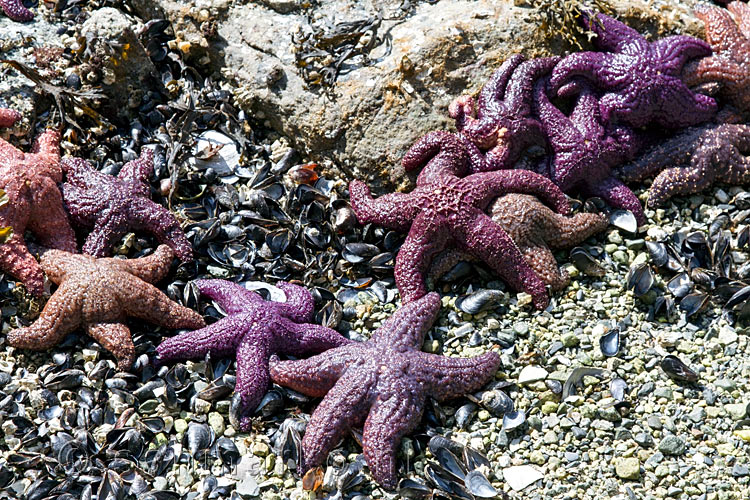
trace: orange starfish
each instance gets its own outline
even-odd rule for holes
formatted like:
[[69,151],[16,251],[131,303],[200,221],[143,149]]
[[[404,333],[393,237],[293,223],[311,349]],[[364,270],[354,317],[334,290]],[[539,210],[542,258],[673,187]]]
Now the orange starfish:
[[[62,179],[59,149],[60,133],[54,130],[47,130],[36,138],[30,153],[25,153],[0,138],[0,186],[7,194],[8,202],[0,208],[0,226],[10,226],[14,233],[7,242],[0,246],[0,270],[7,272],[24,283],[29,291],[37,296],[43,293],[44,276],[41,269],[27,248],[23,237],[26,230],[32,232],[44,246],[72,252],[76,251],[75,237],[63,206],[62,197],[57,185]],[[11,110],[0,110],[0,125],[10,126],[21,117]]]

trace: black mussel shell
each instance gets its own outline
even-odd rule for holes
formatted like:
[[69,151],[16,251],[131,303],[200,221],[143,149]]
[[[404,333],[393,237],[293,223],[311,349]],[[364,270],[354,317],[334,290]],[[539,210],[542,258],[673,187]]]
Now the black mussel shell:
[[591,255],[587,250],[581,247],[576,247],[570,251],[570,260],[577,269],[582,273],[587,276],[601,277],[605,275],[606,271]]
[[621,345],[620,332],[619,328],[613,328],[605,334],[601,336],[599,340],[601,352],[606,356],[610,357],[618,355]]
[[626,285],[627,289],[632,289],[635,296],[640,297],[646,294],[652,287],[654,283],[654,276],[649,265],[644,263],[630,268],[630,269],[626,278]]
[[665,373],[672,379],[676,381],[687,382],[696,382],[698,379],[698,375],[677,357],[673,355],[666,355],[661,362],[661,366]]
[[619,377],[613,379],[610,383],[610,392],[613,398],[618,401],[623,401],[627,393],[628,387],[626,381]]
[[707,305],[709,297],[707,294],[700,292],[696,292],[686,295],[680,302],[679,307],[686,313],[686,317],[690,317],[702,311]]
[[482,289],[471,293],[463,295],[457,298],[455,303],[457,308],[465,313],[473,315],[496,306],[503,300],[505,295],[502,291],[493,289]]

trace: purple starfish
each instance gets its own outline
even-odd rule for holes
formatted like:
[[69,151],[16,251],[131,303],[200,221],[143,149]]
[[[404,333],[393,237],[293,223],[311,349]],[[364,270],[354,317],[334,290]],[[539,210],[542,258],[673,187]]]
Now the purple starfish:
[[351,342],[334,330],[309,322],[312,318],[314,304],[312,296],[305,288],[284,282],[277,283],[287,296],[286,303],[266,301],[256,293],[232,282],[221,280],[198,280],[194,282],[201,293],[216,301],[228,313],[226,317],[200,330],[183,333],[163,341],[157,348],[158,363],[179,359],[202,358],[209,352],[215,356],[236,355],[236,379],[235,392],[239,395],[241,403],[241,416],[240,425],[243,431],[249,429],[251,422],[250,415],[257,407],[269,387],[268,359],[272,354],[285,354],[299,356],[322,352],[331,348],[345,345]]
[[624,126],[612,125],[605,127],[601,121],[598,100],[590,89],[584,87],[569,118],[550,102],[546,93],[546,82],[540,79],[535,86],[535,110],[550,142],[554,155],[548,162],[548,177],[566,193],[580,192],[586,196],[599,196],[612,206],[632,211],[641,226],[647,221],[637,196],[612,173],[612,169],[631,159],[638,148],[638,142],[632,129]]
[[633,162],[622,167],[620,174],[625,181],[637,181],[658,173],[649,189],[648,206],[653,207],[660,206],[674,195],[696,193],[711,186],[716,180],[735,185],[743,185],[750,182],[750,125],[738,124],[712,124],[707,126],[691,128],[674,137],[663,142]]
[[569,213],[568,201],[560,189],[544,176],[526,170],[504,170],[478,173],[464,177],[468,169],[468,156],[462,141],[455,135],[445,132],[432,132],[417,141],[405,155],[402,162],[407,172],[426,165],[418,177],[416,189],[410,193],[392,193],[373,200],[367,186],[359,181],[352,181],[349,188],[352,206],[360,223],[374,222],[390,228],[409,233],[397,256],[394,275],[403,302],[407,303],[426,295],[425,277],[435,255],[446,248],[455,247],[464,250],[491,267],[513,288],[526,291],[532,295],[536,308],[544,309],[549,301],[544,284],[525,261],[522,254],[504,230],[490,219],[485,210],[492,200],[509,192],[523,192],[535,195],[554,208],[558,213]]
[[34,18],[34,14],[22,4],[22,0],[0,0],[0,8],[10,19],[21,22],[29,21]]
[[[522,55],[516,54],[504,62],[493,74],[481,90],[476,108],[473,97],[465,95],[454,100],[449,107],[449,115],[455,119],[456,125],[461,137],[466,139],[470,144],[471,166],[473,172],[512,168],[525,149],[533,145],[546,146],[546,138],[540,123],[532,114],[531,104],[534,82],[542,76],[550,72],[559,58],[539,58],[526,61]],[[485,151],[484,161],[476,161],[472,145]]]
[[67,181],[61,188],[66,207],[74,224],[88,228],[93,227],[82,249],[83,253],[99,257],[109,255],[114,245],[131,229],[147,231],[155,235],[158,241],[171,247],[183,262],[192,259],[192,247],[174,216],[165,208],[150,199],[150,189],[146,181],[153,170],[153,153],[145,148],[139,158],[124,165],[116,177],[97,171],[85,160],[78,158],[67,158],[62,161],[62,167],[67,176]]
[[681,80],[682,67],[691,59],[711,55],[711,48],[704,41],[685,35],[672,36],[650,43],[632,28],[606,15],[597,14],[593,21],[589,15],[584,15],[583,20],[588,29],[597,34],[596,45],[606,52],[584,52],[572,54],[564,58],[553,70],[550,82],[551,90],[562,96],[570,95],[580,90],[580,77],[589,81],[605,92],[599,102],[603,123],[622,122],[634,127],[640,127],[652,123],[671,128],[680,128],[711,120],[716,112],[716,103],[712,98],[692,92]]
[[322,464],[330,451],[351,428],[363,425],[362,448],[371,473],[375,480],[388,489],[396,487],[396,451],[402,438],[417,426],[423,413],[427,396],[442,402],[477,390],[493,377],[500,363],[498,353],[490,352],[470,359],[454,358],[420,352],[424,337],[436,318],[440,307],[440,299],[437,293],[431,293],[418,300],[400,308],[374,333],[369,341],[343,346],[305,360],[285,361],[271,360],[271,377],[274,382],[313,397],[325,396],[308,423],[303,440],[303,470]]

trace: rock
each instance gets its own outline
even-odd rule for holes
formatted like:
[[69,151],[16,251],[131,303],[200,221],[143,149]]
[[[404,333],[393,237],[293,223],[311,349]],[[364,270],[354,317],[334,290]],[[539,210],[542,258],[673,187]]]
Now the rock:
[[224,418],[217,412],[210,412],[208,416],[208,423],[213,430],[217,436],[222,436],[224,432],[225,428]]
[[650,434],[644,432],[640,432],[635,434],[633,438],[637,444],[638,444],[642,447],[647,448],[653,446],[654,441]]
[[519,491],[523,490],[537,481],[543,479],[544,475],[535,468],[529,465],[523,465],[519,466],[514,466],[503,469],[503,478],[514,491]]
[[724,408],[728,415],[734,420],[742,420],[747,415],[748,405],[747,403],[734,403],[725,405]]
[[533,365],[529,365],[524,367],[519,375],[518,384],[526,384],[535,382],[543,380],[547,378],[548,373],[545,369],[538,366]]
[[124,120],[129,120],[127,109],[140,107],[146,81],[156,70],[135,32],[141,25],[133,18],[112,7],[106,7],[93,11],[81,27],[81,35],[86,38],[90,53],[102,53],[103,66],[100,71],[91,71],[87,64],[82,64],[79,76],[84,81],[94,78],[90,83],[101,85],[104,92],[110,99],[104,100],[104,108],[113,115],[117,115]]
[[[315,158],[325,157],[348,168],[343,170],[370,181],[390,171],[394,183],[402,182],[402,176],[396,167],[405,151],[418,137],[431,130],[453,128],[446,109],[451,101],[463,93],[476,93],[501,62],[523,47],[535,49],[526,51],[528,56],[561,54],[567,49],[558,36],[548,36],[539,30],[540,20],[533,17],[538,11],[509,2],[454,0],[419,2],[405,14],[400,0],[354,2],[335,0],[304,5],[295,0],[267,0],[263,2],[243,2],[192,0],[133,0],[134,10],[144,18],[164,17],[172,22],[179,48],[202,64],[209,64],[229,81],[242,108],[295,142],[291,145]],[[360,39],[361,45],[387,35],[390,44],[378,44],[369,51],[369,65],[362,55],[348,60],[342,65],[347,68],[329,88],[314,86],[310,71],[311,59],[304,69],[295,57],[304,38],[312,44],[313,32],[332,34],[335,24],[356,19],[376,21],[379,12],[385,18],[375,32]],[[671,2],[663,14],[646,0],[610,0],[621,17],[637,29],[657,35],[685,32],[699,35],[703,26],[690,14],[695,1]],[[391,20],[405,16],[403,22]],[[306,19],[312,19],[313,30]]]
[[659,444],[658,448],[660,452],[666,455],[671,455],[676,456],[684,454],[686,450],[687,446],[685,441],[681,438],[677,436],[673,435],[668,435],[663,438]]
[[750,475],[750,471],[747,466],[741,464],[735,463],[732,469],[731,473],[733,477],[744,477]]
[[719,332],[718,339],[719,343],[723,345],[728,345],[738,341],[738,335],[734,329],[726,325],[721,327]]
[[640,462],[638,458],[631,457],[627,458],[615,458],[615,469],[617,476],[621,478],[621,479],[636,480],[640,478]]
[[578,336],[572,332],[566,332],[561,338],[562,343],[564,347],[569,348],[575,347],[579,345],[580,341]]

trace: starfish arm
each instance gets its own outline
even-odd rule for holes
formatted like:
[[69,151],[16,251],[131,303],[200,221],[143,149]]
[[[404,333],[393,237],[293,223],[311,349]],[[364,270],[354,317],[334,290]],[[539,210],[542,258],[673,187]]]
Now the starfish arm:
[[26,22],[31,20],[34,18],[34,14],[24,6],[21,0],[0,0],[0,9],[2,9],[6,16],[15,21],[22,22]]
[[749,4],[737,1],[732,1],[727,6],[728,10],[733,14],[739,28],[741,32],[746,38],[750,38],[750,6]]
[[[117,178],[124,181],[128,181],[136,183],[146,183],[154,168],[153,151],[149,149],[143,149],[141,152],[140,157],[129,162],[124,165],[123,166],[118,174]],[[145,195],[148,196],[148,190]]]
[[697,4],[694,9],[695,15],[704,22],[706,33],[706,38],[716,54],[726,54],[731,53],[737,41],[744,38],[739,27],[733,18],[729,10],[720,7]]
[[520,54],[514,54],[503,62],[499,68],[495,70],[483,87],[479,94],[478,103],[479,110],[485,110],[491,103],[495,103],[504,99],[506,88],[511,77],[518,66],[525,61],[525,57]]
[[714,99],[706,95],[694,93],[683,84],[679,78],[675,77],[671,80],[674,85],[665,85],[665,92],[662,97],[664,103],[668,103],[670,111],[658,114],[655,121],[662,126],[673,128],[682,128],[706,122],[711,121],[717,112],[717,104]]
[[152,233],[160,243],[168,245],[172,248],[177,256],[184,262],[192,260],[192,246],[183,231],[178,221],[170,211],[147,198],[138,197],[132,200],[128,212],[129,224],[132,229],[141,229]]
[[297,357],[306,356],[312,354],[316,354],[351,343],[352,341],[344,337],[335,330],[320,325],[308,323],[298,323],[282,318],[279,325],[287,334],[276,341],[282,346],[281,352]]
[[385,343],[398,349],[400,347],[421,349],[425,334],[429,331],[438,315],[441,303],[440,297],[436,292],[432,292],[419,299],[404,305],[400,308],[373,334],[373,338],[379,343]]
[[202,328],[205,324],[204,320],[198,313],[176,303],[171,300],[162,292],[150,284],[131,276],[131,280],[126,278],[117,291],[122,309],[127,315],[148,321],[167,328]]
[[443,131],[434,131],[426,134],[414,143],[402,158],[402,165],[407,172],[422,168],[416,184],[424,185],[436,182],[446,176],[455,176],[460,177],[466,174],[468,170],[468,155],[460,138],[454,134]]
[[504,170],[474,174],[466,178],[467,184],[475,186],[473,196],[477,207],[484,209],[495,198],[505,193],[514,192],[533,194],[558,213],[566,214],[570,212],[569,203],[565,195],[552,181],[541,175],[530,171],[522,170]]
[[508,109],[517,116],[526,116],[531,114],[531,105],[535,82],[545,80],[543,77],[549,73],[555,66],[560,61],[560,57],[548,57],[544,58],[538,58],[527,61],[520,65],[513,74],[513,78],[508,85],[506,100]]
[[597,35],[594,44],[601,50],[612,52],[620,52],[633,55],[637,55],[646,51],[648,46],[647,41],[637,31],[623,23],[609,16],[601,14],[597,14],[593,17],[584,13],[584,22],[587,27]]
[[675,195],[690,194],[698,192],[710,187],[715,178],[710,166],[710,161],[702,161],[697,164],[693,164],[689,166],[680,168],[671,168],[663,170],[654,180],[649,190],[648,199],[648,206],[653,207],[660,206],[668,199]]
[[239,394],[241,399],[240,416],[240,426],[243,431],[249,430],[251,426],[251,415],[257,408],[270,386],[269,365],[270,354],[265,346],[250,342],[242,341],[237,348],[236,361],[236,377],[235,392]]
[[60,162],[60,157],[59,147],[60,139],[60,132],[49,129],[44,132],[35,138],[30,152],[50,156],[53,161]]
[[0,127],[5,128],[14,126],[16,122],[20,121],[22,119],[22,115],[18,111],[6,108],[0,108]]
[[476,391],[493,378],[500,365],[500,356],[495,352],[488,352],[472,358],[464,358],[450,357],[420,352],[414,352],[411,356],[413,357],[412,366],[419,366],[419,371],[429,395],[439,401],[443,401],[456,398],[468,393]]
[[280,361],[276,357],[271,357],[270,372],[272,381],[282,386],[288,387],[303,394],[313,397],[322,397],[331,389],[344,372],[346,368],[367,353],[361,344],[354,343],[349,345],[329,350],[304,360]]
[[473,97],[466,95],[462,95],[452,101],[449,106],[448,111],[449,116],[454,119],[456,129],[460,132],[467,126],[477,119],[474,118],[475,106]]
[[[750,183],[750,157],[743,155],[738,149],[733,147],[731,152],[721,163],[719,172],[717,174],[718,179],[732,185],[745,185]],[[745,147],[745,152],[749,152]]]
[[609,223],[607,217],[602,214],[596,213],[579,213],[569,217],[555,214],[549,219],[549,224],[545,224],[544,238],[548,243],[550,248],[570,248],[583,242],[590,237],[603,231],[608,227]]
[[95,223],[96,219],[103,209],[104,204],[101,199],[91,192],[70,183],[64,183],[60,188],[64,203],[71,220],[75,225],[87,227],[92,227]]
[[69,333],[75,330],[80,324],[84,295],[77,289],[78,283],[67,282],[62,284],[54,294],[50,297],[38,319],[28,327],[10,331],[7,336],[8,344],[15,347],[39,351],[49,349],[56,345]]
[[639,226],[646,224],[646,218],[642,207],[640,201],[632,191],[632,190],[614,176],[612,176],[595,183],[586,183],[582,191],[589,196],[596,196],[600,197],[612,207],[618,209],[622,209],[631,211],[635,217]]
[[694,63],[688,64],[683,74],[683,78],[686,84],[690,87],[694,87],[705,83],[718,82],[726,83],[740,80],[740,75],[744,75],[745,70],[742,65],[725,57],[714,56],[704,58]]
[[625,182],[639,181],[655,174],[669,166],[679,166],[689,163],[695,148],[695,143],[703,129],[694,128],[686,131],[668,141],[657,146],[630,163],[618,169],[618,177]]
[[218,303],[223,310],[228,314],[242,313],[251,308],[258,306],[262,306],[263,300],[260,295],[240,285],[229,281],[217,279],[203,279],[201,280],[195,280],[194,283],[202,295],[203,295]]
[[659,60],[665,72],[672,72],[672,74],[679,74],[687,62],[692,59],[701,58],[711,55],[712,51],[710,46],[705,42],[692,36],[682,35],[675,35],[658,40],[652,44],[652,51],[659,55]]
[[576,78],[583,78],[594,83],[603,84],[607,65],[609,60],[612,56],[611,54],[592,52],[582,52],[580,53],[574,53],[564,58],[556,65],[551,74],[549,84],[549,88],[551,92],[556,93],[560,96],[568,95],[568,92],[561,92],[561,88]]
[[424,410],[425,395],[400,383],[396,380],[390,380],[388,397],[382,395],[378,397],[372,407],[364,425],[362,439],[362,445],[364,456],[373,478],[382,486],[392,491],[397,485],[397,478],[396,455],[402,438],[416,428],[420,421]]
[[540,278],[544,282],[550,287],[551,292],[555,293],[561,291],[568,285],[569,281],[568,273],[559,267],[554,256],[547,246],[533,246],[522,249],[522,253],[526,261],[529,265]]
[[27,227],[38,237],[41,244],[48,247],[75,253],[77,249],[75,235],[71,227],[63,205],[62,195],[53,180],[44,177],[43,182],[38,183],[33,194],[32,209]]
[[112,182],[114,178],[95,170],[91,164],[87,160],[80,158],[74,158],[66,157],[61,160],[60,165],[63,172],[65,173],[67,182],[81,188],[93,189],[99,187],[103,182],[108,184]]
[[401,232],[407,232],[419,209],[416,198],[411,194],[397,193],[386,194],[374,200],[371,195],[369,187],[361,181],[353,180],[349,186],[351,205],[361,225],[373,222]]
[[599,102],[595,94],[588,86],[582,89],[575,106],[570,116],[570,123],[583,132],[583,135],[587,135],[595,138],[594,140],[598,139],[597,135],[603,134],[603,126],[600,120],[599,111]]
[[[520,159],[525,150],[532,146],[547,147],[547,136],[541,124],[536,118],[528,118],[521,121],[516,130],[498,137],[496,145],[487,151],[485,155],[484,164],[474,161],[470,152],[471,173],[475,173],[514,168],[514,164]],[[482,168],[477,168],[477,164]]]
[[82,261],[88,260],[86,256],[53,249],[47,249],[40,253],[40,265],[44,272],[51,281],[59,285],[61,284],[68,273],[69,269],[74,268]]
[[1,138],[0,139],[0,166],[10,165],[12,161],[24,158],[24,153],[19,150],[14,146],[8,142]]
[[361,425],[371,405],[371,397],[377,383],[376,375],[366,370],[351,369],[344,374],[328,393],[314,411],[306,428],[302,442],[304,462],[303,469],[308,469],[323,464],[329,452],[346,434],[353,427]]
[[92,230],[89,234],[81,249],[82,253],[96,257],[104,257],[111,254],[112,249],[117,242],[128,232],[128,222],[126,216],[120,212],[110,208],[104,211],[96,222]]
[[163,340],[156,348],[157,356],[160,363],[186,359],[202,359],[209,352],[214,356],[225,357],[236,351],[239,340],[245,332],[244,325],[239,325],[231,316],[222,319],[217,322],[203,328],[189,332],[185,332]]
[[122,371],[129,371],[135,359],[135,348],[130,330],[125,324],[117,322],[109,323],[94,323],[87,325],[87,333],[108,351],[111,352],[118,361],[118,369]]
[[549,300],[546,290],[545,285],[524,259],[519,249],[505,231],[485,214],[478,210],[461,229],[465,239],[464,245],[470,253],[487,264],[505,281],[514,289],[525,291],[532,296],[535,307],[541,310],[547,307]]
[[[543,79],[535,84],[534,93],[534,103],[535,111],[552,147],[556,152],[566,145],[572,143],[579,133],[575,128],[570,119],[549,100],[546,89],[547,85]],[[574,138],[569,137],[572,133]]]
[[44,292],[44,275],[39,265],[33,256],[29,252],[21,234],[15,233],[8,240],[0,246],[0,270],[8,273],[22,282],[30,293],[36,296],[41,296]]
[[463,144],[468,156],[469,168],[472,173],[480,172],[484,171],[491,170],[487,163],[485,156],[479,148],[464,134],[459,132],[457,135]]
[[106,262],[115,265],[120,269],[148,283],[155,283],[160,281],[168,274],[170,266],[174,258],[172,250],[167,245],[159,245],[155,251],[149,255],[135,259],[117,259],[113,258],[103,259]]
[[297,323],[309,322],[313,316],[314,308],[314,300],[311,293],[304,287],[285,282],[280,282],[276,285],[286,294],[286,302],[273,304],[277,307],[281,314]]
[[425,277],[435,255],[444,249],[449,236],[447,227],[442,227],[439,223],[424,216],[419,216],[415,221],[408,235],[398,252],[395,263],[394,272],[395,280],[403,303],[411,302],[427,294],[425,283]]

